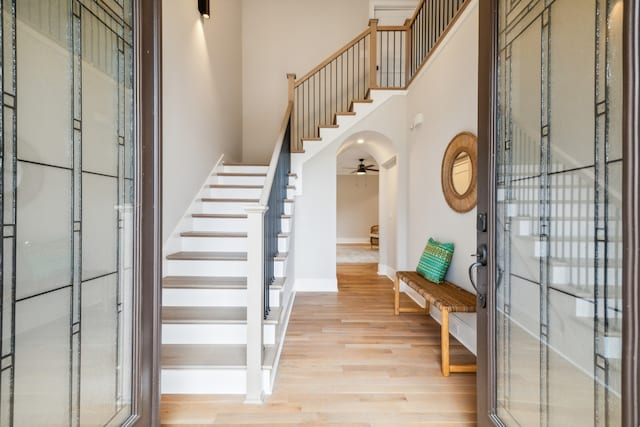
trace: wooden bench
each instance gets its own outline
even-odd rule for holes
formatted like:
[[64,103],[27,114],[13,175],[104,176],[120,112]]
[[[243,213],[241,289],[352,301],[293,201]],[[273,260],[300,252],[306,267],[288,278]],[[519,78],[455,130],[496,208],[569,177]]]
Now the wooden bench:
[[[446,282],[439,284],[432,282],[415,272],[402,271],[396,273],[395,288],[395,316],[403,312],[419,312],[429,315],[431,303],[441,311],[441,349],[442,371],[443,376],[449,376],[451,372],[476,372],[476,364],[462,365],[451,365],[449,351],[449,312],[476,312],[476,296],[453,284]],[[400,282],[403,282],[425,298],[425,309],[400,308]]]

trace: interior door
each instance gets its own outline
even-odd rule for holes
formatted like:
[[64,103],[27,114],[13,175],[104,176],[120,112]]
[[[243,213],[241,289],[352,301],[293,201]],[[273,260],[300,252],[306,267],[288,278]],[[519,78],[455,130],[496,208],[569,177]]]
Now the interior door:
[[624,90],[623,69],[624,5],[622,0],[557,0],[553,1],[481,0],[479,144],[478,212],[488,214],[487,227],[479,223],[478,242],[488,246],[489,264],[478,272],[481,292],[486,291],[486,307],[479,307],[478,365],[478,408],[480,425],[558,426],[577,425],[615,426],[623,423],[623,318],[626,314],[625,288],[634,283],[623,283],[623,263],[626,228],[624,214],[623,165],[627,164],[623,152]]

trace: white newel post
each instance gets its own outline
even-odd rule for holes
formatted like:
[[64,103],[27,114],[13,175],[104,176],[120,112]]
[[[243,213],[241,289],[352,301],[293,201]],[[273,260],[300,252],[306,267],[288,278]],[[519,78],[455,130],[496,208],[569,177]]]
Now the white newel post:
[[264,297],[263,293],[264,271],[263,265],[264,261],[264,244],[263,240],[264,230],[264,216],[268,208],[261,205],[247,208],[248,220],[248,249],[247,260],[248,264],[247,287],[247,317],[246,372],[247,376],[246,403],[263,403],[263,375],[262,371],[263,359],[263,313]]

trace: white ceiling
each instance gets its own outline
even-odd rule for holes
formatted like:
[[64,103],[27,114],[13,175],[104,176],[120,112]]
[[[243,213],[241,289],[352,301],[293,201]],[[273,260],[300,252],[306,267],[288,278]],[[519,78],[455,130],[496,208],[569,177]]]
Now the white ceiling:
[[[366,149],[366,147],[356,144],[355,144],[343,150],[337,157],[337,175],[348,175],[356,169],[359,163],[359,158],[365,158],[364,162],[366,166],[371,165],[375,165],[376,169],[379,169],[378,165]],[[377,175],[379,172],[369,171],[366,173]]]

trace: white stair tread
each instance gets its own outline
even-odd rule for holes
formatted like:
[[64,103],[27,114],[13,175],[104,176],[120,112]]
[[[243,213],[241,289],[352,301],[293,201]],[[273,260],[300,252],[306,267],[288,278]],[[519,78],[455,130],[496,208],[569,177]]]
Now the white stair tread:
[[[556,221],[594,221],[594,216],[573,217],[575,216],[553,216],[551,220],[555,222]],[[519,216],[510,217],[514,220],[523,221],[533,221],[540,222],[540,217],[536,216],[535,217],[518,215]],[[597,221],[604,222],[604,217],[600,217]],[[616,218],[609,217],[609,221],[615,220]]]
[[244,185],[222,184],[213,184],[208,186],[210,187],[208,188],[219,188],[240,189],[260,189],[265,187],[262,185]]
[[247,285],[247,281],[246,277],[222,277],[200,276],[168,276],[163,278],[163,288],[182,288],[191,289],[195,288],[204,289],[246,289]]
[[274,282],[271,284],[270,289],[277,290],[281,290],[284,286],[285,282],[285,278],[275,278]]
[[[211,369],[234,368],[242,369],[246,368],[246,345],[214,344],[164,344],[161,348],[161,364],[163,369]],[[274,346],[265,346],[263,368],[271,369],[273,365],[275,357],[275,350]]]
[[246,172],[248,173],[240,172],[220,172],[215,175],[222,176],[239,176],[260,177],[266,177],[267,173],[252,173]]
[[[569,259],[563,258],[549,257],[549,262],[551,266],[570,267],[579,267],[594,268],[596,265],[596,261],[593,259],[584,259],[580,258],[576,259]],[[606,259],[606,268],[622,268],[622,260],[614,259]],[[599,267],[604,268],[605,261],[603,258]]]
[[244,232],[212,232],[192,231],[184,232],[180,234],[183,237],[192,237],[213,238],[244,238],[248,237],[248,233]]
[[202,202],[213,203],[258,203],[259,199],[234,198],[233,198],[202,198],[201,200]]
[[278,253],[274,258],[274,260],[279,261],[287,260],[286,259],[289,253]]
[[194,213],[191,217],[198,218],[223,219],[247,219],[249,215],[245,214],[216,214],[198,213]]
[[[586,286],[573,285],[569,284],[562,285],[551,285],[549,288],[577,298],[588,300],[593,300],[596,290],[598,294],[598,299],[605,299],[605,286],[599,285],[597,291],[595,286],[586,285]],[[607,299],[621,299],[623,296],[621,286],[607,286]]]
[[[245,324],[247,315],[246,311],[246,307],[162,307],[162,318],[163,324]],[[276,323],[280,313],[280,307],[272,307],[268,317],[265,321],[266,324],[272,324]]]
[[167,260],[192,260],[215,261],[247,261],[247,253],[243,252],[216,252],[194,251],[185,251],[183,252],[178,252],[167,256]]
[[[547,237],[541,234],[531,234],[526,236],[516,236],[522,239],[532,240],[537,241],[543,241],[546,237],[550,242],[551,244],[560,243],[569,243],[573,242],[584,243],[592,243],[596,242],[595,236],[587,237],[580,235],[569,236],[557,235],[551,235]],[[623,236],[610,236],[607,241],[597,241],[597,243],[611,243],[622,242]]]
[[162,320],[163,324],[215,324],[226,323],[230,324],[237,323],[246,323],[246,307],[162,307]]
[[266,167],[271,166],[267,163],[257,162],[239,162],[227,161],[223,161],[223,166],[245,166],[247,167],[262,166]]

